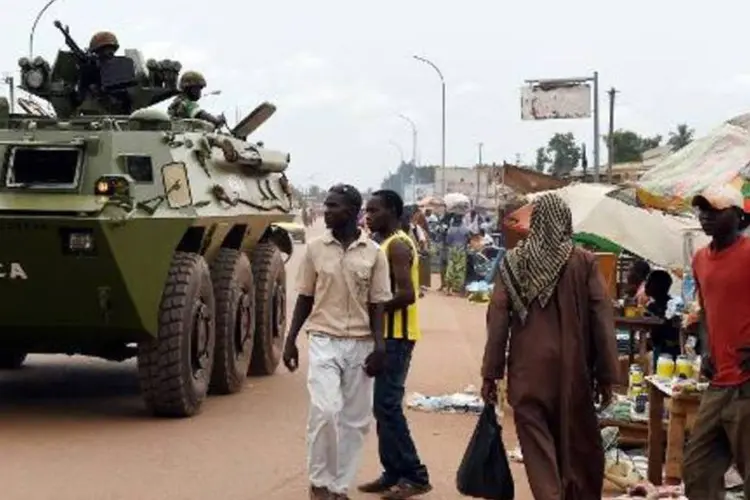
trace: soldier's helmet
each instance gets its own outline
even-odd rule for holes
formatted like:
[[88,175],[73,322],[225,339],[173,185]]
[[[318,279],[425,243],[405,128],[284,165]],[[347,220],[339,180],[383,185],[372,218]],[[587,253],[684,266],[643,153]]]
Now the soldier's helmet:
[[185,71],[180,77],[178,85],[180,90],[184,90],[191,87],[198,87],[202,88],[206,87],[206,81],[203,75],[196,71]]
[[119,44],[116,36],[114,33],[106,31],[102,31],[94,34],[91,39],[89,45],[89,51],[96,51],[105,47],[112,47],[116,50],[119,49]]

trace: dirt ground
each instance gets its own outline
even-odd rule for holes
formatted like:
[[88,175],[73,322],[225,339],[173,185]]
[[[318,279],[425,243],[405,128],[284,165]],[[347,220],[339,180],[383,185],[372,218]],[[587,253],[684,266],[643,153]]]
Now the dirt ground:
[[[26,367],[18,372],[0,374],[0,471],[2,500],[209,500],[298,500],[306,497],[305,448],[305,423],[307,404],[304,361],[300,372],[291,375],[281,367],[273,378],[249,379],[243,392],[234,396],[210,398],[199,416],[185,420],[156,420],[145,414],[138,392],[134,362],[112,363],[78,357],[54,356],[32,356]],[[435,395],[459,391],[471,384],[479,386],[479,368],[484,336],[484,306],[431,292],[420,302],[424,339],[416,349],[407,391]],[[455,473],[476,419],[471,416],[407,412],[419,451],[432,476],[435,489],[425,499],[461,499],[454,486]],[[374,432],[368,440],[359,477],[362,481],[374,478],[379,472]],[[531,499],[522,466],[513,464],[518,500]],[[504,427],[507,447],[514,447],[516,439],[511,421],[506,417]],[[291,284],[299,251],[288,265]],[[353,491],[352,498],[368,498]]]

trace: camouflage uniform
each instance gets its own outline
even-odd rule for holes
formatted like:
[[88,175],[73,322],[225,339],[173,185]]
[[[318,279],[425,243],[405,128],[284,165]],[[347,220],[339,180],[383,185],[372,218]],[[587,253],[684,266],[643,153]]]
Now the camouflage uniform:
[[201,110],[200,105],[195,101],[190,100],[186,95],[182,94],[176,96],[168,108],[168,114],[171,119],[184,119],[188,118],[195,119]]
[[178,86],[181,93],[175,98],[168,108],[168,113],[171,119],[199,118],[203,113],[197,101],[189,98],[186,90],[191,87],[205,88],[206,84],[205,78],[199,72],[193,71],[186,71],[180,78]]

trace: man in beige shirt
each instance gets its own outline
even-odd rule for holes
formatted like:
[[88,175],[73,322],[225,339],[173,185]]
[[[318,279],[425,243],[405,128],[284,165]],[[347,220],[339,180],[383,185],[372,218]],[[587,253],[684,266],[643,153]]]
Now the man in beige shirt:
[[383,371],[385,355],[383,328],[384,305],[392,296],[387,258],[382,250],[357,225],[362,198],[355,187],[338,184],[330,189],[326,198],[324,218],[328,229],[323,236],[308,243],[298,277],[298,297],[284,351],[284,363],[291,372],[297,370],[299,357],[296,341],[302,328],[309,336],[308,390],[311,397],[307,428],[308,452],[308,467],[311,499],[348,499],[347,491],[355,479],[362,447],[372,419],[373,401],[373,377]]

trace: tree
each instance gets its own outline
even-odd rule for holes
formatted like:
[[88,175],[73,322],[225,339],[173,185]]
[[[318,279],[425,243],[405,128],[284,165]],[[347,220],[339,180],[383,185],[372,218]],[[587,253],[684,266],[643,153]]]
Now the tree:
[[674,131],[669,133],[668,145],[672,147],[672,151],[677,151],[685,147],[693,140],[695,131],[686,124],[679,124]]
[[563,176],[569,174],[578,165],[581,154],[580,148],[576,143],[574,135],[570,132],[565,134],[556,133],[549,141],[547,147],[547,153],[551,160],[551,170],[553,175],[558,176]]
[[[650,138],[644,137],[630,130],[618,129],[612,135],[613,148],[614,152],[613,163],[621,163],[641,161],[644,152],[657,146],[661,143],[662,137],[658,135]],[[609,146],[609,136],[604,136],[605,141]]]
[[643,152],[656,148],[660,146],[663,139],[662,135],[657,135],[650,138],[645,137],[641,140],[643,140]]
[[536,150],[536,157],[534,167],[536,171],[543,173],[545,172],[550,162],[550,159],[544,147],[541,147]]
[[319,186],[315,185],[311,185],[308,189],[308,195],[309,197],[317,200],[321,199],[323,195],[323,191]]

